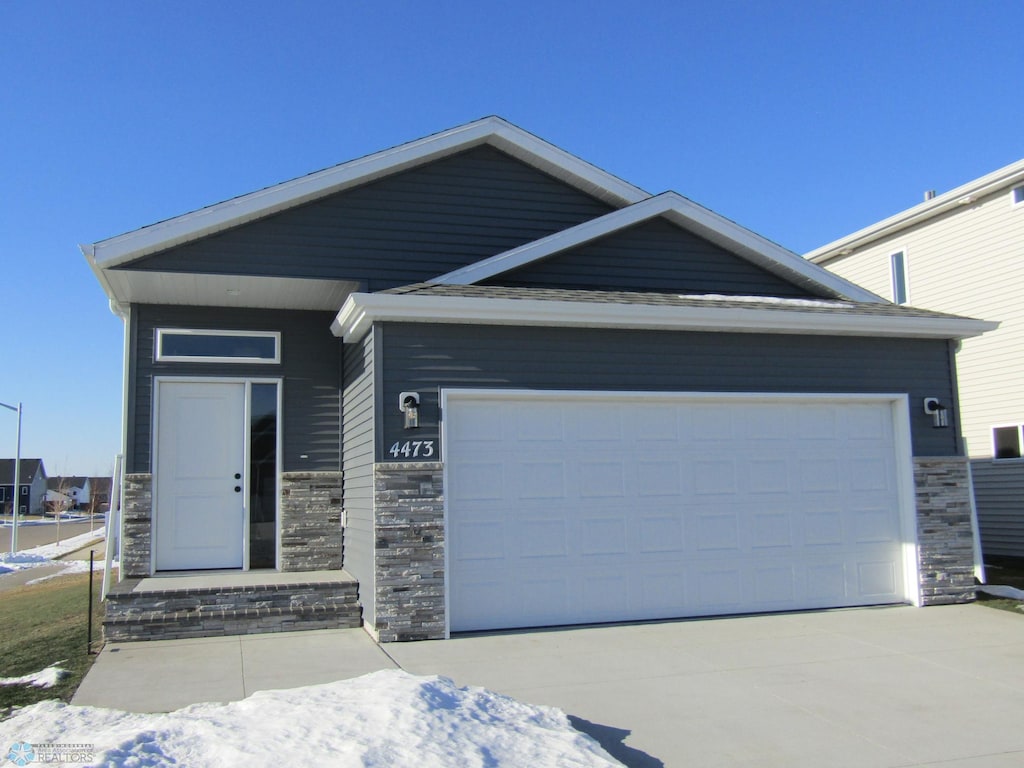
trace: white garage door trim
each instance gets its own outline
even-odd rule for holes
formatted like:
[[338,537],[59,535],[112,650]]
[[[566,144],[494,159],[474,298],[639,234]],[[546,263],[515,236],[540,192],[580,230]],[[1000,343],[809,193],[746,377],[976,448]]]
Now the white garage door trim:
[[607,402],[652,404],[660,401],[669,404],[702,403],[767,403],[774,404],[797,403],[871,404],[878,405],[888,403],[891,409],[893,438],[896,464],[894,469],[899,508],[900,535],[903,542],[902,553],[903,595],[906,602],[919,606],[917,530],[908,396],[904,394],[810,393],[709,393],[585,391],[503,389],[443,389],[441,393],[442,419],[441,427],[445,496],[445,593],[446,637],[451,632],[451,578],[450,549],[451,535],[449,459],[448,453],[451,403],[502,401]]

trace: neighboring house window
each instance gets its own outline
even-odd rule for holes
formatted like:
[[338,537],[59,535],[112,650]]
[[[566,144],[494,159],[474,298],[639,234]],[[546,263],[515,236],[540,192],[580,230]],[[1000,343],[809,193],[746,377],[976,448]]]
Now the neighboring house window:
[[155,356],[156,361],[259,363],[280,363],[280,332],[173,329],[157,329]]
[[1011,193],[1011,201],[1013,206],[1024,204],[1024,186],[1020,186],[1013,189]]
[[993,437],[993,456],[997,459],[1018,459],[1022,457],[1021,425],[1016,425],[995,427],[992,431]]
[[27,496],[29,492],[29,487],[27,486],[22,486],[20,490],[21,490],[21,495],[23,496]]
[[891,278],[893,302],[897,304],[906,304],[908,299],[908,285],[905,253],[902,250],[891,254],[890,258]]

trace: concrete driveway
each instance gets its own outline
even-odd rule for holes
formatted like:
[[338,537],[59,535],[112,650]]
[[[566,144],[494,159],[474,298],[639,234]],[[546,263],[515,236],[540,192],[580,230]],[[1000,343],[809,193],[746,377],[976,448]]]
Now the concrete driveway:
[[[898,607],[467,636],[444,641],[374,645],[361,630],[192,641],[125,644],[105,649],[74,702],[154,712],[157,697],[191,686],[190,701],[238,699],[258,689],[323,682],[395,665],[415,674],[443,674],[463,685],[480,685],[528,702],[558,706],[629,766],[777,766],[785,768],[935,766],[946,768],[1006,768],[1024,765],[1024,617],[975,605],[923,608]],[[179,695],[172,705],[188,703]],[[123,687],[134,678],[135,689]]]

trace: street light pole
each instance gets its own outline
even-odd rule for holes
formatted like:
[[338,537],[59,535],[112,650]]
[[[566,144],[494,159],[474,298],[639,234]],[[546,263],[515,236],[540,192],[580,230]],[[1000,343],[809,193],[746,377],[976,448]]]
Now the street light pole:
[[20,458],[22,414],[22,403],[18,402],[17,407],[3,403],[0,406],[17,413],[18,419],[16,443],[16,452],[14,468],[14,484],[12,506],[13,515],[11,537],[11,554],[16,553],[20,497]]

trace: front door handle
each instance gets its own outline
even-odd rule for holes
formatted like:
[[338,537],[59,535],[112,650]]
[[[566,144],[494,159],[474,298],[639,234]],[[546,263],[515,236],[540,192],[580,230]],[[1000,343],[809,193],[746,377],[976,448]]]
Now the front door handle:
[[234,488],[234,491],[237,492],[241,492],[241,486],[237,486],[237,484]]
[[234,479],[238,480],[241,479],[241,474],[239,473],[235,473],[234,475]]

